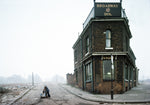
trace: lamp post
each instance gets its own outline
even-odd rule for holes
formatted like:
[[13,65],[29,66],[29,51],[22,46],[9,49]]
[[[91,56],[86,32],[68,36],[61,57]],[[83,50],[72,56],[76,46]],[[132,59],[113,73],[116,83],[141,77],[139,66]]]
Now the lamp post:
[[113,100],[113,74],[112,74],[114,70],[113,59],[113,55],[111,53],[111,100]]

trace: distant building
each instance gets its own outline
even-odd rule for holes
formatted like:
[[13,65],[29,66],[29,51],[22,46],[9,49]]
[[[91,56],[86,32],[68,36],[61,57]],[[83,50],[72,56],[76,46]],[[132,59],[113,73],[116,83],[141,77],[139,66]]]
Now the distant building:
[[111,79],[113,82],[113,89],[114,93],[122,93],[129,90],[130,89],[137,85],[138,79],[138,70],[135,63],[136,58],[130,46],[130,40],[132,37],[129,27],[128,22],[128,20],[125,14],[125,12],[122,8],[121,3],[122,5],[121,1],[119,2],[110,3],[106,2],[104,3],[98,2],[94,2],[94,6],[91,11],[83,25],[83,30],[81,34],[73,46],[74,54],[74,74],[67,74],[67,83],[78,87],[90,92],[97,93],[105,94],[109,94],[111,89]]

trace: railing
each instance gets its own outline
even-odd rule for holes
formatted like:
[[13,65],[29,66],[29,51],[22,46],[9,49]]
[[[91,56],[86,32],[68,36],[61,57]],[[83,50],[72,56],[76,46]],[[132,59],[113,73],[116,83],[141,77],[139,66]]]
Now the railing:
[[125,12],[125,9],[122,8],[121,11],[121,17],[126,19],[127,22],[129,22],[127,16]]
[[[89,21],[93,18],[94,18],[94,7],[93,7],[90,12],[87,18],[86,19],[83,24],[83,30],[85,28]],[[128,23],[128,19],[125,12],[125,9],[121,9],[121,17],[126,19],[126,20]]]
[[94,7],[93,7],[90,12],[88,16],[83,24],[83,30],[85,28],[89,21],[93,18],[94,18]]

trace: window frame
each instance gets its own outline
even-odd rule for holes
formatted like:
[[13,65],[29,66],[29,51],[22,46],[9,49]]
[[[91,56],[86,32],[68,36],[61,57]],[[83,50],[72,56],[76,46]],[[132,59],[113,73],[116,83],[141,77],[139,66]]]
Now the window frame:
[[74,50],[74,62],[76,63],[78,59],[77,54],[77,50]]
[[105,33],[105,39],[106,37],[105,42],[105,49],[113,49],[112,46],[112,33],[110,29],[107,29]]
[[128,79],[129,75],[128,72],[129,72],[128,68],[128,64],[125,64],[125,80],[128,81],[129,77]]
[[78,84],[78,71],[77,70],[75,71],[76,75],[76,84]]
[[[112,64],[111,59],[107,59],[103,60],[103,63],[102,62],[103,66],[103,80],[112,80],[110,79],[114,80],[115,78],[115,70],[113,69],[112,68]],[[107,64],[104,64],[107,60],[108,63],[109,60],[109,63],[110,64],[106,63]],[[114,70],[112,72],[112,79],[111,76],[111,70]],[[110,70],[106,70],[107,67],[108,69],[108,65]],[[109,74],[108,75],[108,73],[109,73]],[[109,78],[108,79],[108,77],[109,77]]]
[[86,37],[86,54],[88,54],[90,49],[90,41],[89,37]]
[[85,71],[86,79],[85,77],[86,82],[88,82],[92,81],[92,63],[90,62],[86,64],[85,67]]

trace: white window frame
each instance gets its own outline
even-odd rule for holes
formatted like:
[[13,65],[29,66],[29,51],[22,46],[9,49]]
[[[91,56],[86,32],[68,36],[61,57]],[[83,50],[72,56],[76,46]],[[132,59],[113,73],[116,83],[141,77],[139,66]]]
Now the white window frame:
[[106,49],[110,50],[114,48],[110,47],[113,45],[111,44],[112,40],[111,31],[110,30],[106,30],[105,35],[106,33],[106,45],[105,49]]

